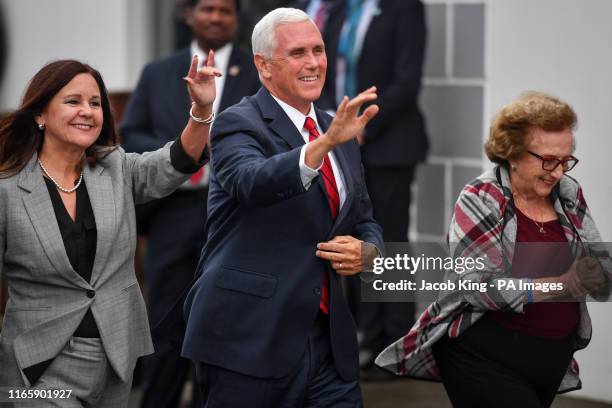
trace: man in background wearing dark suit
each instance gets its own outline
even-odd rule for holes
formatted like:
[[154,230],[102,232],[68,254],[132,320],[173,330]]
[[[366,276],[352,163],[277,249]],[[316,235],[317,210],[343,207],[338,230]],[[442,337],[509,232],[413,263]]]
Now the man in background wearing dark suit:
[[[408,240],[409,210],[411,198],[411,187],[417,164],[426,158],[428,143],[424,120],[418,105],[425,48],[426,31],[423,5],[420,0],[334,0],[326,16],[324,34],[329,61],[327,80],[318,107],[334,111],[344,95],[352,96],[372,85],[376,85],[379,98],[376,103],[380,106],[380,111],[359,136],[368,190],[371,196],[375,219],[382,227],[385,242],[404,242]],[[414,303],[357,303],[356,314],[362,337],[360,357],[364,380],[381,378],[381,373],[373,365],[373,360],[383,348],[406,333],[414,321]],[[359,293],[359,280],[349,278],[350,292]],[[322,0],[310,0],[311,4]]]
[[[192,59],[196,54],[202,66],[211,48],[215,53],[215,65],[223,74],[216,82],[217,95],[213,107],[215,114],[240,101],[242,97],[254,93],[260,86],[251,55],[232,44],[238,26],[239,0],[192,0],[188,20],[195,38],[190,46],[168,57],[153,62],[146,66],[128,105],[120,127],[123,147],[128,151],[139,153],[156,149],[176,138],[187,120],[191,102],[182,78],[189,68]],[[148,234],[147,247],[144,259],[145,288],[148,302],[149,317],[153,325],[161,319],[192,280],[201,249],[205,241],[206,204],[208,189],[208,165],[197,173],[176,192],[164,199],[138,209],[139,232]],[[191,364],[161,338],[154,338],[157,352],[143,360],[144,407],[177,407],[183,386]]]

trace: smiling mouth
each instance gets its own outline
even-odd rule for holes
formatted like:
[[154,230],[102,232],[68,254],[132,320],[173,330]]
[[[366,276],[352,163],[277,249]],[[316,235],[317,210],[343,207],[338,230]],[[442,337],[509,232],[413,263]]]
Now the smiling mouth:
[[93,125],[85,124],[72,124],[71,126],[78,128],[76,129],[85,130],[90,130],[94,127]]
[[307,82],[310,83],[318,81],[319,77],[320,76],[317,75],[313,76],[308,76],[300,77],[299,80],[303,82]]

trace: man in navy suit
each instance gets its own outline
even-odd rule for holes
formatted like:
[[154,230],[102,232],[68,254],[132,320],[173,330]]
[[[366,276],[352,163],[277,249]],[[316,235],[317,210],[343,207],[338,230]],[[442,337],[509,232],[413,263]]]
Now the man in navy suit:
[[[217,96],[212,111],[218,112],[240,101],[242,97],[255,93],[260,85],[251,55],[231,43],[237,30],[240,5],[238,0],[192,0],[188,20],[195,37],[190,47],[146,66],[127,107],[120,129],[124,148],[128,151],[141,153],[159,148],[179,135],[188,117],[191,102],[182,78],[188,70],[193,57],[197,55],[201,64],[205,61],[210,49],[215,51],[215,66],[224,74],[216,80]],[[149,236],[144,261],[145,288],[148,301],[148,312],[153,327],[171,307],[173,303],[186,289],[193,278],[200,252],[205,240],[206,201],[208,178],[208,167],[197,173],[176,192],[164,199],[138,207],[138,231]],[[183,385],[192,364],[169,345],[167,337],[161,337],[153,333],[157,351],[143,360],[143,382],[144,390],[143,407],[177,407]]]
[[208,209],[208,240],[201,256],[198,279],[187,296],[185,307],[187,326],[182,354],[194,360],[206,407],[302,407],[307,406],[362,407],[355,326],[338,282],[338,275],[355,275],[365,270],[382,247],[382,231],[372,217],[372,209],[364,181],[356,136],[379,109],[373,104],[359,114],[360,107],[376,98],[375,88],[368,89],[351,100],[344,99],[334,119],[312,105],[319,96],[325,80],[327,62],[323,40],[315,24],[301,10],[282,8],[268,13],[255,27],[251,38],[255,61],[263,86],[257,93],[221,113],[213,125],[211,144],[211,176]]

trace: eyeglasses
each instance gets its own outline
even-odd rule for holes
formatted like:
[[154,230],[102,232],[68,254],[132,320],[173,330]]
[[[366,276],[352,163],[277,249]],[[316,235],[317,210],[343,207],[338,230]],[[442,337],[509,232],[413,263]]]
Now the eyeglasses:
[[557,157],[548,155],[542,156],[535,153],[531,151],[527,150],[528,153],[542,161],[542,169],[548,171],[553,172],[561,163],[563,172],[568,172],[572,170],[577,164],[579,160],[573,156],[570,156],[560,160]]

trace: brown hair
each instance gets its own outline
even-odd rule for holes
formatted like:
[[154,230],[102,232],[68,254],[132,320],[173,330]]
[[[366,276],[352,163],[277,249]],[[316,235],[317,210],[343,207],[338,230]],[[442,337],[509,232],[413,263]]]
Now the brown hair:
[[46,65],[37,72],[31,80],[27,88],[20,107],[0,120],[0,178],[5,178],[19,173],[32,157],[42,146],[43,134],[38,128],[35,117],[41,114],[55,95],[77,75],[83,73],[88,73],[94,78],[100,90],[103,121],[100,134],[92,146],[85,150],[88,163],[92,164],[109,154],[118,143],[118,139],[107,91],[100,73],[88,65],[75,60],[59,60]]
[[570,105],[551,95],[541,92],[530,91],[524,93],[516,100],[505,106],[501,110],[494,118],[491,125],[488,139],[485,144],[485,152],[488,158],[493,162],[507,165],[509,159],[515,158],[525,151],[525,146],[529,132],[534,128],[539,128],[545,131],[558,131],[566,129],[572,130],[576,127],[577,121],[576,114]]

